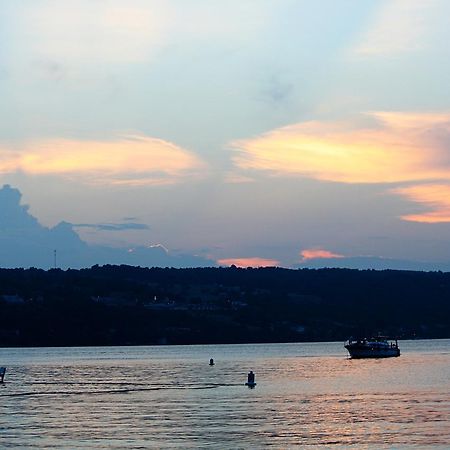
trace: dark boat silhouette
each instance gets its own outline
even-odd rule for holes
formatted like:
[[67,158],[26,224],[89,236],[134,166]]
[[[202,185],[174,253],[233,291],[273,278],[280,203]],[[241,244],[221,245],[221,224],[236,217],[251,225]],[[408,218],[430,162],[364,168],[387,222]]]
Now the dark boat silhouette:
[[367,339],[367,338],[355,340],[351,338],[346,342],[344,346],[348,351],[352,359],[367,358],[377,358],[396,357],[400,356],[400,348],[399,350],[397,339],[394,340],[379,336],[374,338]]

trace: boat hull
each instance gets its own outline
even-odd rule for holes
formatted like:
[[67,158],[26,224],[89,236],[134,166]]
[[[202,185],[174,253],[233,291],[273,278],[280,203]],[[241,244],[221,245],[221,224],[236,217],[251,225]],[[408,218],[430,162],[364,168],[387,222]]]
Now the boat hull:
[[351,359],[374,358],[381,358],[396,357],[400,356],[400,351],[397,347],[381,348],[366,346],[353,346],[349,345],[344,347],[348,350]]
[[348,351],[351,359],[370,358],[381,358],[396,357],[400,356],[400,351],[397,339],[391,339],[382,336],[378,336],[373,338],[355,339],[351,338],[343,345]]

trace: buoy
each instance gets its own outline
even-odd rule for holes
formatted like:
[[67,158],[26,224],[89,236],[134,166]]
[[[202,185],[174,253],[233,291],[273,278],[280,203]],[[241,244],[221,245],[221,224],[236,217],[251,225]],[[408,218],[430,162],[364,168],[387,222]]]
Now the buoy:
[[212,366],[215,364],[214,361],[214,360],[212,357],[209,361],[209,365]]
[[256,385],[255,379],[255,375],[252,370],[248,374],[248,378],[246,383],[244,384],[250,388],[254,388]]
[[0,383],[3,383],[4,381],[4,377],[6,372],[6,368],[4,367],[0,367]]

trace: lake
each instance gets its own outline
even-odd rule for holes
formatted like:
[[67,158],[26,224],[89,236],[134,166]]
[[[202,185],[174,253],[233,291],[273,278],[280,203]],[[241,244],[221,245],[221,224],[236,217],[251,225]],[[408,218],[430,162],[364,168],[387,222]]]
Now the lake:
[[[0,388],[0,448],[111,449],[174,448],[259,449],[264,448],[347,448],[363,449],[450,448],[450,340],[399,341],[402,354],[399,358],[364,360],[349,360],[342,343],[309,343],[238,345],[170,346],[0,349],[0,366],[7,366],[5,382]],[[257,388],[251,389],[244,386],[249,369],[256,373]],[[209,358],[214,358],[215,366],[208,366]]]

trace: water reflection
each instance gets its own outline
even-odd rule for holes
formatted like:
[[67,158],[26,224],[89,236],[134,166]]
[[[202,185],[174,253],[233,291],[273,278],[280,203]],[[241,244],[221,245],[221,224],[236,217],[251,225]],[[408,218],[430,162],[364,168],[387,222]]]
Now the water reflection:
[[[251,346],[183,347],[153,347],[94,349],[68,349],[0,350],[1,363],[8,366],[7,384],[0,389],[0,397],[3,408],[0,447],[73,448],[260,448],[269,447],[280,448],[315,445],[340,448],[395,448],[414,446],[446,447],[450,441],[450,383],[450,352],[444,350],[450,341],[438,341],[436,352],[430,351],[430,341],[426,351],[414,350],[397,358],[382,360],[348,360],[338,344]],[[257,387],[250,391],[244,386],[249,369],[257,374]],[[210,354],[215,354],[215,367],[208,366]],[[96,350],[101,356],[100,360],[95,359]]]

